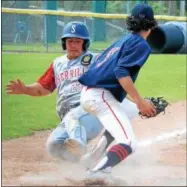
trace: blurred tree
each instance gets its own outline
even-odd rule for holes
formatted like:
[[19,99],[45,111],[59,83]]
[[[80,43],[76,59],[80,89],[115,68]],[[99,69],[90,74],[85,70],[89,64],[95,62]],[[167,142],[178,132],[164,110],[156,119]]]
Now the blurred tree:
[[168,15],[176,16],[177,10],[177,2],[175,1],[168,1],[168,6],[169,4],[168,9]]
[[92,5],[91,1],[75,1],[77,2],[73,1],[64,1],[64,9],[68,11],[92,11]]
[[[30,0],[28,0],[29,8],[33,9],[31,8],[38,9],[42,9],[43,7],[43,1],[38,1],[34,0],[36,1]],[[11,8],[16,8],[16,3],[17,5],[18,0],[3,0],[2,3],[2,7]]]
[[125,1],[107,1],[106,12],[107,13],[124,13],[125,11],[125,6],[124,5]]
[[155,13],[155,15],[158,15],[167,14],[167,4],[163,1],[147,1],[148,4],[153,7],[153,9]]
[[[153,6],[154,9],[156,14],[163,15],[167,15],[179,16],[180,14],[180,6],[181,0],[175,0],[177,1],[171,0],[164,0],[156,1],[146,0],[149,5]],[[68,11],[92,11],[92,1],[88,0],[84,1],[79,0],[75,1],[59,0],[58,3],[59,4],[59,8],[64,9]],[[123,1],[107,0],[106,14],[107,13],[122,13],[120,14],[126,13],[127,1]],[[44,8],[43,1],[41,0],[29,0],[29,8],[34,9],[42,9]],[[2,7],[12,8],[16,8],[16,1],[18,0],[2,0]],[[136,2],[136,1],[129,0],[130,4],[130,11]],[[183,3],[185,4],[185,14],[187,11],[187,3]]]
[[2,0],[2,7],[11,8],[15,8],[16,6],[16,1],[14,0],[15,1],[11,0]]
[[44,5],[44,1],[38,1],[34,0],[36,1],[30,0],[29,1],[29,8],[34,9],[43,9]]

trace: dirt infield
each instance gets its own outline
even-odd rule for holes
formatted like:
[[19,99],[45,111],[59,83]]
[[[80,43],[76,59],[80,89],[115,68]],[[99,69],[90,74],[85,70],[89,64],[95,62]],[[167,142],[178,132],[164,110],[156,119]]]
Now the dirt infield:
[[[112,175],[116,176],[126,182],[120,185],[136,186],[186,186],[186,101],[182,101],[173,104],[167,108],[165,116],[161,114],[157,118],[145,119],[138,118],[134,120],[132,124],[136,135],[139,141],[139,145],[136,152],[125,160],[122,164],[113,169]],[[45,149],[45,142],[51,131],[47,131],[45,132],[38,132],[31,136],[2,142],[2,186],[8,186],[12,185],[21,186],[61,186],[84,185],[84,183],[74,183],[66,179],[66,177],[74,179],[83,179],[85,174],[85,170],[83,166],[65,161],[60,162],[47,155]],[[90,143],[92,146],[97,140],[97,139]]]

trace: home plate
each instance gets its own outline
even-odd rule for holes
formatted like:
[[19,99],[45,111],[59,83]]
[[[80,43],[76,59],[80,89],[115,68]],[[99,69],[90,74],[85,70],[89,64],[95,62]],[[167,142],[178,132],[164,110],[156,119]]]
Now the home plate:
[[64,178],[72,184],[70,185],[85,186],[96,186],[94,185],[101,186],[128,186],[127,182],[123,179],[122,179],[119,177],[114,176],[110,175],[103,175],[99,174],[101,175],[95,176],[87,177],[83,179],[75,179],[68,177]]

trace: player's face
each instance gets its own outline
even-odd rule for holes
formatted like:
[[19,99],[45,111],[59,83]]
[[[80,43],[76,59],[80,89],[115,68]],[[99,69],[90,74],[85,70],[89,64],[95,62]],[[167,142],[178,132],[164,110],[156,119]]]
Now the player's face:
[[84,41],[83,39],[75,38],[67,38],[66,41],[66,45],[67,55],[69,59],[73,59],[79,57],[83,52],[83,45]]

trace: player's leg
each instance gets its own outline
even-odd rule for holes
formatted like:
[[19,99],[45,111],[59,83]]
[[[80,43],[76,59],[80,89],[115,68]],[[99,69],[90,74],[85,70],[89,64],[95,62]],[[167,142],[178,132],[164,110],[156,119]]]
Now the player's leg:
[[81,110],[81,107],[77,107],[73,109],[64,117],[64,118],[66,130],[67,130],[68,136],[67,140],[65,142],[70,152],[73,152],[71,153],[78,156],[79,157],[86,153],[87,135],[86,130],[84,126],[80,125],[79,119],[81,115],[85,115],[86,112],[83,110]]
[[94,116],[89,114],[90,113],[85,112],[87,113],[79,117],[79,122],[82,127],[83,125],[86,131],[87,137],[88,142],[90,140],[92,140],[97,137],[98,137],[99,133],[100,135],[103,129],[103,126],[99,120],[99,119]]
[[65,142],[68,146],[72,153],[76,155],[81,156],[86,153],[86,145],[88,140],[91,140],[98,136],[101,131],[103,127],[99,120],[94,116],[89,114],[80,106],[78,106],[70,111],[66,116],[64,120],[65,120],[66,127],[69,137]]
[[87,153],[81,157],[81,161],[80,159],[82,165],[83,165],[88,169],[89,169],[93,168],[96,164],[102,157],[106,152],[106,150],[111,143],[112,143],[114,139],[111,135],[107,130],[104,130],[104,132],[99,140],[99,141],[96,146],[92,149],[92,151]]
[[90,89],[86,91],[84,90],[82,93],[81,98],[81,102],[87,111],[92,113],[97,116],[104,126],[115,139],[117,143],[117,144],[111,147],[107,152],[106,157],[103,158],[93,170],[94,171],[102,170],[111,167],[115,166],[123,160],[130,154],[135,151],[136,140],[128,117],[125,113],[125,112],[120,105],[120,103],[116,101],[114,97],[107,90],[99,89]]
[[83,154],[85,154],[86,150],[86,146],[87,140],[86,132],[84,126],[80,126],[78,117],[79,113],[75,110],[71,110],[71,111],[67,113],[63,119],[63,120],[51,134],[48,139],[46,145],[48,153],[53,156],[57,158],[64,159],[71,161],[78,161]]
[[76,156],[72,155],[72,153],[68,150],[66,145],[65,142],[69,136],[66,130],[65,123],[63,120],[49,136],[46,143],[46,147],[48,154],[52,156],[61,160],[63,160],[76,161],[79,159]]
[[[113,142],[114,138],[107,130],[105,130],[101,138],[100,138],[98,143],[91,152],[89,152],[86,154],[81,158],[81,162],[85,167],[89,168],[89,169],[93,167],[94,164],[101,159],[101,157],[105,154],[106,150],[111,143]],[[121,104],[120,104],[124,110],[130,120],[131,120],[139,115],[138,114],[139,111],[135,103],[134,103],[128,99],[125,98]]]

